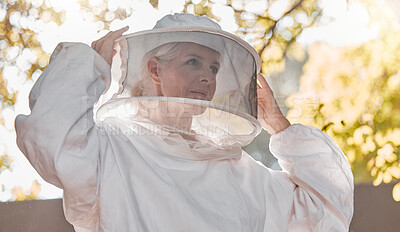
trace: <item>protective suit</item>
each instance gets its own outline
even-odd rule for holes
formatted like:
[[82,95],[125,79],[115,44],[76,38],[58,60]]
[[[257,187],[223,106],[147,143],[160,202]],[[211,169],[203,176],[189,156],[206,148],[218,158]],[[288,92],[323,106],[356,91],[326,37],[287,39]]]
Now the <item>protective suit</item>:
[[[126,36],[121,39],[113,68],[117,67],[113,78],[117,78],[117,92],[106,92],[112,82],[110,67],[100,55],[87,45],[76,43],[62,43],[57,46],[46,69],[36,83],[30,94],[31,115],[19,115],[16,120],[17,142],[19,147],[42,177],[47,181],[64,190],[63,202],[66,218],[79,231],[249,231],[347,231],[353,214],[353,178],[347,159],[331,139],[318,129],[297,124],[271,136],[270,150],[278,159],[283,171],[272,171],[250,157],[240,147],[248,144],[262,130],[256,118],[255,75],[259,70],[260,60],[250,46],[234,36],[220,30],[217,25],[204,17],[177,14],[160,21],[153,30]],[[220,54],[215,93],[210,100],[204,90],[188,91],[196,97],[190,98],[140,95],[131,97],[140,80],[138,72],[141,58],[157,45],[171,42],[190,42],[211,48]],[[160,115],[173,118],[182,115],[190,119],[189,128],[169,123],[171,119],[158,119]],[[94,118],[93,109],[96,101],[101,105]],[[175,37],[164,33],[176,30],[181,34]],[[212,37],[197,39],[206,33]],[[192,27],[186,27],[181,22],[188,23]]]

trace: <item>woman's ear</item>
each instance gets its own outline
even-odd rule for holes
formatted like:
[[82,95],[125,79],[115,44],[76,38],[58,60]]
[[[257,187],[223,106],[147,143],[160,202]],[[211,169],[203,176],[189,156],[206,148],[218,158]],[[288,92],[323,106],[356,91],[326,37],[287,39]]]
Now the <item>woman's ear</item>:
[[147,65],[148,73],[150,77],[155,84],[159,84],[161,83],[160,76],[160,63],[157,57],[151,57],[147,63]]

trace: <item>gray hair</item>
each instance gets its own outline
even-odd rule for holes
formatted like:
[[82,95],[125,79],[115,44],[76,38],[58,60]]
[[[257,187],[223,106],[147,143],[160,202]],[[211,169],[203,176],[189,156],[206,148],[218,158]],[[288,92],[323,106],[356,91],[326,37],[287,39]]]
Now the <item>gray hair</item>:
[[148,72],[147,65],[148,61],[153,57],[155,57],[159,60],[164,62],[168,62],[177,57],[180,48],[182,43],[178,42],[171,42],[173,43],[168,43],[161,45],[147,53],[143,57],[141,63],[141,78],[133,87],[131,91],[131,96],[135,97],[146,96],[157,96],[155,85],[151,79]]

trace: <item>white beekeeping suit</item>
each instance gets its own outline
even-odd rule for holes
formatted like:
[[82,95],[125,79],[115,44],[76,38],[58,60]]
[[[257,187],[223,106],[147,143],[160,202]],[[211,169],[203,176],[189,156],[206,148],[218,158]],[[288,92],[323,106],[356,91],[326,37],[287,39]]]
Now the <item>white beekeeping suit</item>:
[[16,120],[17,144],[44,180],[64,189],[64,209],[67,220],[79,231],[249,231],[348,231],[353,212],[353,179],[348,161],[332,140],[318,129],[301,125],[293,125],[271,136],[270,149],[279,161],[283,171],[272,171],[250,157],[241,147],[249,144],[262,128],[257,119],[257,76],[261,63],[256,51],[244,41],[233,35],[221,30],[219,26],[208,18],[184,14],[176,14],[163,17],[153,29],[123,36],[118,41],[113,74],[118,83],[118,91],[108,98],[103,96],[94,121],[93,107],[111,83],[110,66],[99,54],[87,45],[76,43],[62,43],[57,46],[46,69],[33,88],[30,95],[31,115],[19,115]]

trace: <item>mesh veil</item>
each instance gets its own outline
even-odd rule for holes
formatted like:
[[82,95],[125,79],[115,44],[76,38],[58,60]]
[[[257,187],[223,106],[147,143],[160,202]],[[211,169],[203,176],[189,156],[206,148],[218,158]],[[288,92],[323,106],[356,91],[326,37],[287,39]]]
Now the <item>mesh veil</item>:
[[208,18],[186,14],[177,14],[166,16],[160,20],[152,30],[143,31],[123,36],[116,45],[117,54],[113,59],[112,72],[114,84],[99,103],[101,106],[97,112],[97,121],[104,121],[115,126],[124,133],[135,133],[155,141],[161,149],[174,156],[198,160],[214,158],[224,158],[240,153],[240,147],[249,144],[262,128],[256,119],[257,113],[256,76],[260,66],[260,60],[256,52],[248,43],[233,35],[221,30],[219,26]]

